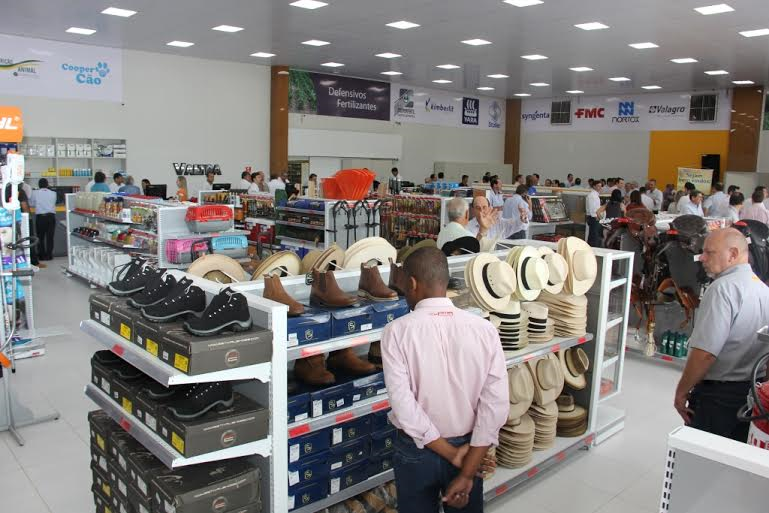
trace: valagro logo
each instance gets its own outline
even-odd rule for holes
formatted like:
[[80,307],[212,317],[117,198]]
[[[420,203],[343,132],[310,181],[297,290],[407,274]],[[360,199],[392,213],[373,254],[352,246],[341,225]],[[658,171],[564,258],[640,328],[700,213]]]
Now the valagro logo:
[[579,119],[601,119],[605,118],[605,108],[599,107],[593,107],[591,108],[580,108],[575,111],[575,117]]
[[433,102],[431,97],[428,97],[425,102],[425,108],[426,112],[441,112],[450,113],[454,112],[454,105],[449,105],[438,103]]
[[463,97],[463,111],[462,124],[469,125],[479,125],[479,99],[473,98]]
[[534,121],[540,119],[550,119],[551,114],[547,112],[542,112],[535,110],[534,112],[528,113],[523,113],[521,116],[522,120],[527,121]]
[[396,116],[414,117],[415,113],[414,108],[414,90],[412,89],[401,88],[399,91],[399,96],[394,103],[394,110]]
[[38,65],[43,62],[39,60],[31,60],[15,61],[10,58],[0,57],[0,71],[8,72],[17,77],[29,77],[38,78]]
[[502,109],[498,102],[495,100],[490,103],[488,111],[489,117],[488,128],[500,128],[501,124]]
[[612,117],[612,123],[620,123],[624,124],[633,123],[639,123],[639,116],[636,116],[635,113],[634,102],[630,101],[623,102],[618,102],[618,116]]
[[94,86],[99,86],[105,81],[111,70],[106,62],[99,61],[95,66],[81,66],[65,63],[60,66],[63,71],[73,73],[74,80],[79,84]]
[[676,106],[664,105],[651,105],[648,110],[649,114],[660,116],[670,116],[683,115],[686,110],[686,106],[680,105]]

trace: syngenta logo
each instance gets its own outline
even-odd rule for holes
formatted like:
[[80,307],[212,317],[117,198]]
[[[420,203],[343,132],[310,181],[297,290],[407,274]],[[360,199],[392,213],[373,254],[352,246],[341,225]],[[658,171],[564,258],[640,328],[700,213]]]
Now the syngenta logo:
[[454,111],[454,105],[447,105],[439,103],[434,103],[429,96],[425,102],[425,110],[428,112],[432,112],[436,111],[440,112],[453,113]]
[[649,114],[664,115],[675,115],[684,114],[687,106],[680,106],[658,105],[650,105],[648,112]]
[[74,78],[77,83],[87,85],[97,86],[101,85],[111,71],[107,62],[98,62],[95,66],[91,67],[85,66],[79,66],[66,63],[61,65],[61,70],[74,73]]
[[551,115],[547,112],[541,112],[537,110],[531,113],[523,113],[521,117],[525,121],[534,121],[540,119],[550,119]]
[[620,123],[624,124],[631,123],[639,123],[640,119],[635,114],[634,102],[630,101],[623,102],[618,102],[618,116],[612,117],[612,123]]
[[581,108],[577,109],[575,113],[575,117],[579,119],[596,119],[605,117],[605,109],[601,107],[595,107],[591,108]]

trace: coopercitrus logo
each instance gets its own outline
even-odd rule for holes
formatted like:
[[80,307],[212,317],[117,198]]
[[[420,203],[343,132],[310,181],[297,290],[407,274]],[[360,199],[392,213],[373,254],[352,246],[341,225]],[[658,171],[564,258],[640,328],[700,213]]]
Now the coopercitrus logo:
[[23,137],[23,122],[20,109],[16,107],[4,106],[0,106],[0,141],[5,142],[21,142]]

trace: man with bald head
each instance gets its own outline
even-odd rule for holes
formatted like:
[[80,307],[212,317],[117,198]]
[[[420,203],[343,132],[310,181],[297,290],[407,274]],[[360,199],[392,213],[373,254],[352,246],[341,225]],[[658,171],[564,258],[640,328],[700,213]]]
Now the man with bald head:
[[[483,196],[475,196],[471,205],[474,217],[467,225],[467,230],[476,237],[479,233],[489,241],[504,240],[511,238],[513,234],[519,231],[518,227],[520,223],[514,219],[507,219],[502,217],[500,212],[495,210],[490,204],[487,198]],[[479,221],[485,218],[491,218],[491,223],[486,230]],[[490,248],[482,249],[483,250],[489,250]]]
[[707,274],[714,280],[707,289],[700,304],[692,334],[689,339],[690,349],[685,369],[676,390],[674,406],[687,425],[699,429],[743,442],[747,441],[748,424],[737,421],[737,412],[744,405],[751,385],[753,368],[759,358],[767,352],[767,346],[757,340],[757,330],[769,324],[769,288],[754,274],[749,263],[746,237],[734,228],[713,231],[707,238],[700,260]]

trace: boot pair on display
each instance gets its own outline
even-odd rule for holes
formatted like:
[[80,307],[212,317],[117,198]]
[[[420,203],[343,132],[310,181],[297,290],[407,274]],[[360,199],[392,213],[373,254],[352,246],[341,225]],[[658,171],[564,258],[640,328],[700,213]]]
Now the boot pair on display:
[[376,366],[369,362],[360,358],[351,347],[329,353],[328,360],[321,354],[297,360],[294,367],[294,378],[306,384],[316,386],[326,386],[336,383],[336,376],[331,371],[353,376],[363,376],[371,374],[377,370]]
[[167,409],[177,418],[181,420],[191,420],[199,417],[215,408],[228,408],[234,404],[234,393],[230,382],[214,382],[166,387],[156,382],[150,382],[146,390],[149,397],[155,401],[167,402]]

